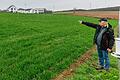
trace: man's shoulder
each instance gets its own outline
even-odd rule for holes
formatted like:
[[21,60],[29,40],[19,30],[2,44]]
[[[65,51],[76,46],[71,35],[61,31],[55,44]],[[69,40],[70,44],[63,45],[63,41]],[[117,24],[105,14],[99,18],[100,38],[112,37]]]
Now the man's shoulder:
[[114,29],[112,28],[108,28],[107,30],[107,34],[112,35],[114,35]]
[[111,27],[109,27],[108,30],[108,32],[114,32],[113,28]]

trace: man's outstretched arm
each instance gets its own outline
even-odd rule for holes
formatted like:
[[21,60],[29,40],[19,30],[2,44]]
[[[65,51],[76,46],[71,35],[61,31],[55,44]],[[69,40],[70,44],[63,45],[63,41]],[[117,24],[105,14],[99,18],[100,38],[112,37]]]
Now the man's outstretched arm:
[[96,29],[99,25],[97,24],[92,23],[88,22],[80,21],[79,20],[80,24],[84,24],[85,25]]

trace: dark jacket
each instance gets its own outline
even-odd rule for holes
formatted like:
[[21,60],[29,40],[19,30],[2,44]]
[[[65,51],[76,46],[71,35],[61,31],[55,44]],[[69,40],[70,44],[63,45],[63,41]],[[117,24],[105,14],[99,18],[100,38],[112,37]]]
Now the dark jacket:
[[[112,49],[113,46],[115,41],[114,36],[114,30],[113,30],[111,25],[109,24],[108,23],[107,31],[103,33],[105,34],[102,35],[102,39],[100,47],[101,46],[100,48],[103,50],[107,50],[107,48]],[[97,37],[100,31],[101,27],[100,25],[87,22],[84,22],[83,20],[82,24],[83,24],[90,27],[97,29],[96,30],[94,37],[94,43],[97,44],[97,40],[96,42],[97,38]]]

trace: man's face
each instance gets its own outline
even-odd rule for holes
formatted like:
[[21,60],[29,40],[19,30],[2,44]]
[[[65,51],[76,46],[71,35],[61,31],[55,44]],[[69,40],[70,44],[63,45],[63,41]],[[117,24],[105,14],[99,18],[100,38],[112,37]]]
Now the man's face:
[[107,26],[108,23],[106,21],[102,21],[98,24],[103,27]]

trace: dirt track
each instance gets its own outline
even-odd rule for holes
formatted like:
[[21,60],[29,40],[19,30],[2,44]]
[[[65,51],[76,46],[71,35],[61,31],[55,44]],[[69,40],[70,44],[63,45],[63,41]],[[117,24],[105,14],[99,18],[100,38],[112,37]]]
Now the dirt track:
[[86,62],[86,61],[90,59],[94,52],[95,54],[96,50],[95,46],[92,47],[92,48],[82,55],[79,59],[74,62],[76,63],[71,64],[69,68],[65,70],[53,79],[51,80],[63,80],[67,77],[71,76],[74,72],[76,68],[77,68],[82,64]]
[[119,15],[118,16],[118,11],[78,11],[74,13],[70,13],[73,15],[80,16],[88,16],[101,18],[105,18],[118,19]]

